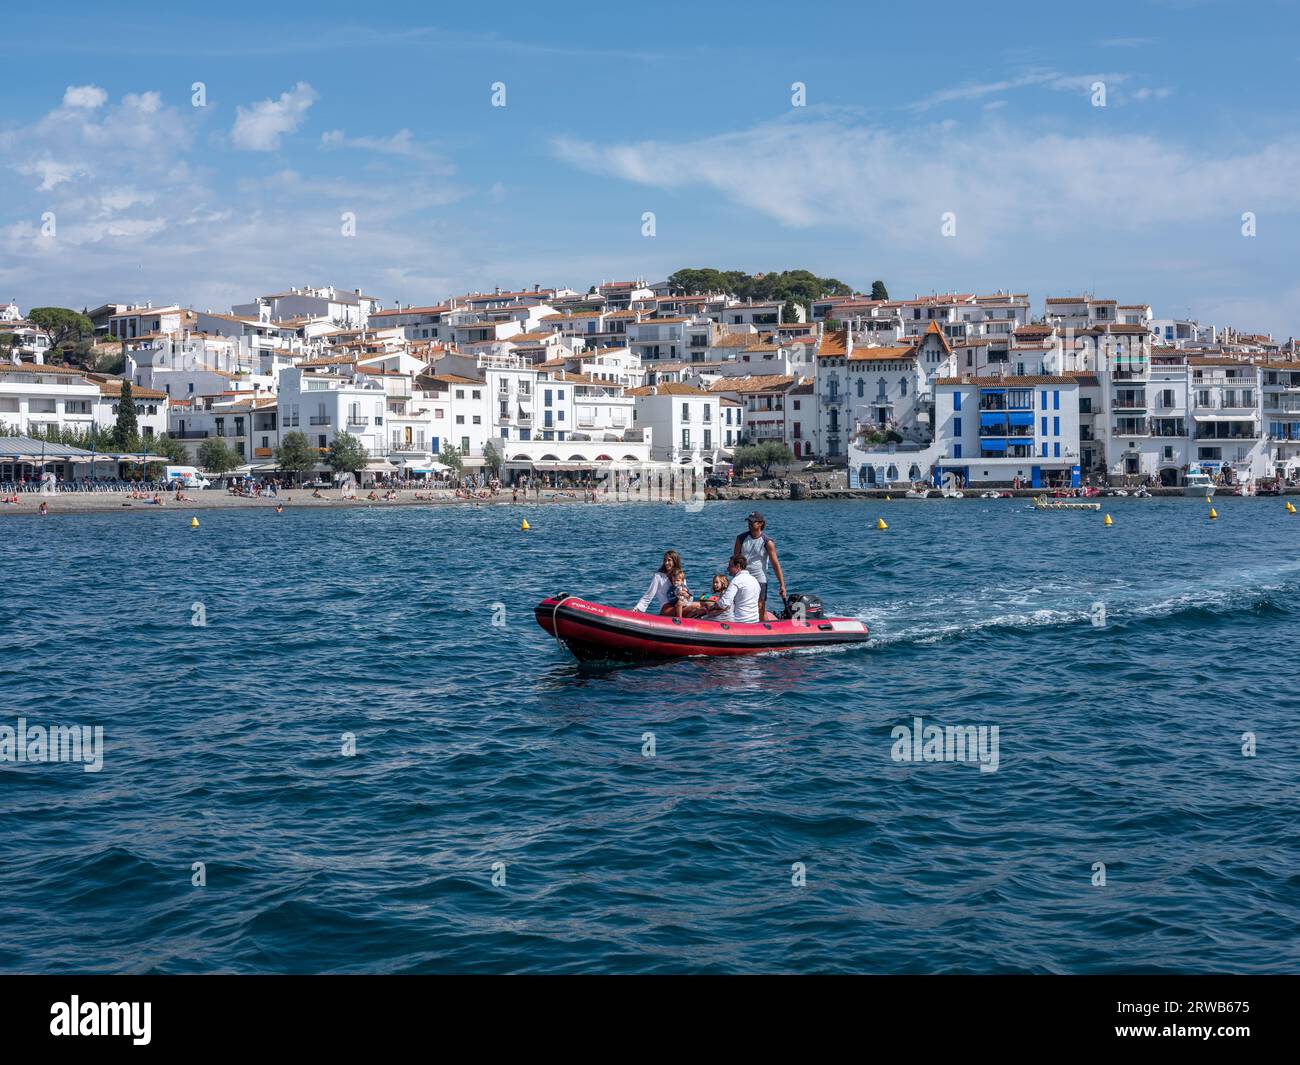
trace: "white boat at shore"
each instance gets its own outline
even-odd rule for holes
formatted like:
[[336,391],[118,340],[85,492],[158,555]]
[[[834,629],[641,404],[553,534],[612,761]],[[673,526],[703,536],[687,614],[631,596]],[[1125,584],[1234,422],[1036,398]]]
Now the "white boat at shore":
[[1188,497],[1213,497],[1215,490],[1215,485],[1212,479],[1206,474],[1202,472],[1189,472],[1184,485],[1184,495]]

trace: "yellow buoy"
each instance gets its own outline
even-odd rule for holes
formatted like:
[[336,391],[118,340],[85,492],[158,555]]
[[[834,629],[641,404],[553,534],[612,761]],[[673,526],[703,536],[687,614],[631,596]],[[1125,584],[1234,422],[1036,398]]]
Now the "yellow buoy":
[[1289,501],[1287,501],[1285,506],[1288,513],[1292,513],[1293,514],[1297,512],[1294,504]]
[[192,517],[190,527],[193,528],[198,528],[200,525],[199,521],[196,517]]
[[1218,518],[1217,512],[1212,506],[1209,513],[1209,518],[1214,519]]
[[887,494],[885,498],[885,501],[891,501],[891,496]]
[[879,518],[877,519],[876,528],[879,530],[886,530],[888,527],[886,523],[883,519]]
[[531,527],[526,519],[521,522],[521,531],[528,531]]
[[1111,515],[1106,514],[1103,522],[1104,526],[1113,526],[1113,521]]
[[1211,504],[1212,500],[1211,496],[1207,495],[1205,500],[1207,504]]

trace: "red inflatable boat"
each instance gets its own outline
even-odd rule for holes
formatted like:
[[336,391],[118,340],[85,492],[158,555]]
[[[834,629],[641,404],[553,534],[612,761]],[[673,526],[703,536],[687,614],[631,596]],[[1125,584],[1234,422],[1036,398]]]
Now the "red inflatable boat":
[[650,659],[705,655],[742,655],[826,645],[858,644],[868,641],[867,625],[858,619],[831,617],[810,617],[804,621],[786,620],[755,623],[724,622],[704,619],[679,619],[605,606],[572,596],[560,595],[545,599],[534,609],[538,625],[562,641],[578,659]]

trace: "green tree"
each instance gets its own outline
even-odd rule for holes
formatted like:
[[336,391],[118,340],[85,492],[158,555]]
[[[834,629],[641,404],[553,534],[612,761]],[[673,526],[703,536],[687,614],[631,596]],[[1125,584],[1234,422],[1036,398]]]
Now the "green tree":
[[131,382],[123,379],[118,404],[118,409],[114,432],[114,437],[118,447],[124,450],[134,450],[138,441],[139,433],[137,410],[132,394]]
[[885,283],[881,280],[875,280],[872,285],[871,292],[871,300],[888,300],[889,296]]
[[364,469],[370,459],[369,453],[357,436],[341,431],[336,434],[327,454],[326,463],[338,473],[356,473]]
[[84,315],[71,309],[59,307],[41,307],[32,309],[26,316],[31,323],[49,334],[53,350],[61,350],[64,344],[77,340],[84,336],[93,335],[94,327],[90,320]]
[[439,455],[439,460],[448,467],[458,480],[463,475],[464,467],[463,457],[459,449],[453,445],[445,445]]
[[307,436],[299,430],[288,432],[275,450],[276,462],[280,469],[295,474],[301,474],[311,470],[319,460],[318,452],[312,446]]
[[207,471],[217,475],[225,474],[239,465],[239,454],[222,438],[210,438],[203,441],[197,450],[198,464]]
[[494,478],[500,478],[504,462],[503,455],[494,442],[489,440],[485,443],[483,451],[485,465]]
[[738,473],[746,469],[758,469],[763,477],[770,477],[772,467],[778,465],[786,465],[793,461],[794,457],[789,448],[783,443],[769,441],[754,445],[744,445],[733,450],[733,465]]
[[185,465],[189,463],[189,455],[187,450],[181,442],[168,434],[165,433],[150,442],[150,450],[167,458],[169,465]]

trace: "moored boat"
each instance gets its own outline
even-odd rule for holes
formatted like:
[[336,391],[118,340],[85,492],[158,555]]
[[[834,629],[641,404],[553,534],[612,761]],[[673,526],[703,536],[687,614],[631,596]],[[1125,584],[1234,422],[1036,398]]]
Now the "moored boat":
[[869,640],[868,626],[858,619],[820,616],[820,611],[809,611],[804,620],[790,619],[752,623],[668,617],[607,606],[563,593],[543,600],[535,609],[536,621],[544,630],[560,639],[578,659],[662,659],[693,656],[733,656],[832,645],[862,644]]

